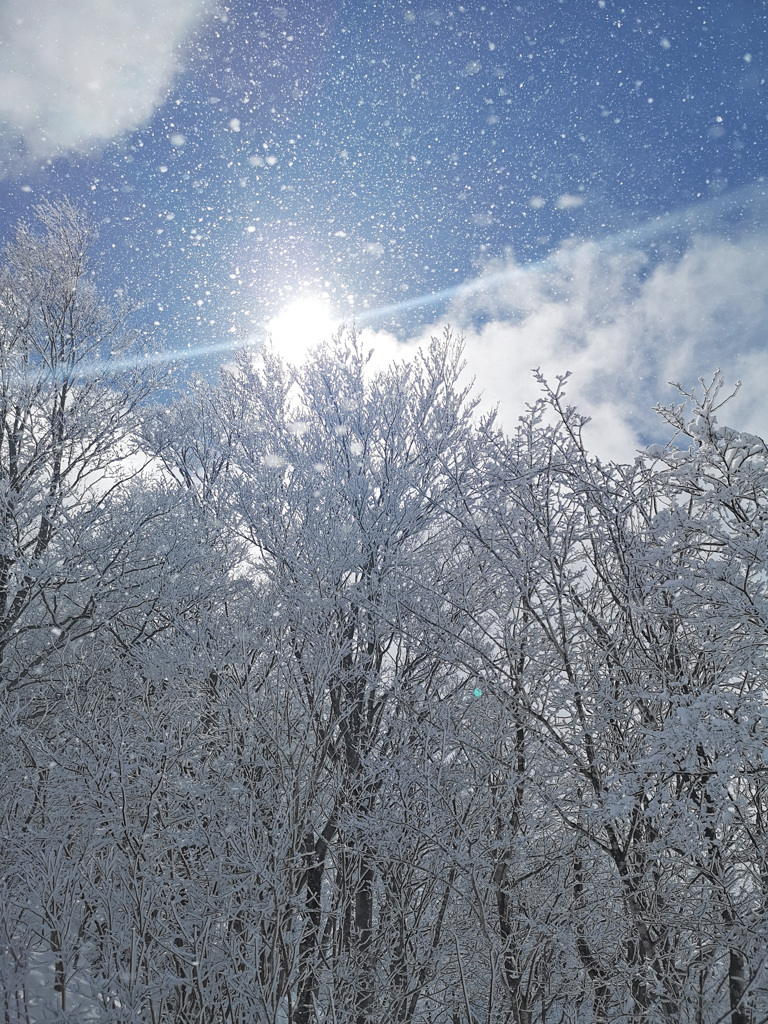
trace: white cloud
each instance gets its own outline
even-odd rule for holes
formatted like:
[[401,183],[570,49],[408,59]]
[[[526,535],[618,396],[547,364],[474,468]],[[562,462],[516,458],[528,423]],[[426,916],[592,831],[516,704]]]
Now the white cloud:
[[373,372],[385,371],[393,363],[401,362],[413,357],[418,347],[418,343],[402,344],[395,335],[385,330],[376,330],[369,328],[363,328],[359,333],[359,340],[362,348],[368,358],[368,367]]
[[[627,458],[660,428],[650,408],[675,396],[667,382],[678,380],[685,386],[721,367],[729,381],[744,380],[743,391],[724,416],[743,428],[760,434],[768,431],[764,390],[767,383],[765,346],[768,323],[768,232],[762,231],[731,241],[715,236],[696,236],[682,257],[653,264],[639,250],[607,253],[591,242],[561,250],[543,267],[530,273],[509,266],[507,283],[496,284],[490,293],[479,292],[454,310],[453,320],[466,331],[468,363],[489,400],[498,401],[504,418],[510,427],[526,402],[535,399],[538,387],[529,371],[538,366],[551,379],[570,369],[569,398],[594,421],[588,434],[592,447],[604,457]],[[473,327],[480,314],[494,317],[483,326]]]
[[[637,448],[667,436],[668,430],[652,411],[653,405],[677,399],[669,380],[688,387],[720,368],[729,384],[744,381],[737,398],[720,414],[720,421],[768,437],[768,285],[768,228],[760,194],[742,194],[738,203],[752,214],[736,221],[749,227],[733,230],[734,199],[729,206],[718,205],[663,222],[655,232],[650,224],[638,232],[634,243],[628,236],[566,245],[541,264],[529,267],[511,262],[489,266],[484,276],[460,290],[444,318],[466,336],[468,372],[475,375],[486,405],[498,404],[501,417],[508,431],[541,391],[531,372],[537,366],[553,384],[557,375],[572,371],[567,387],[568,400],[593,419],[585,434],[591,450],[602,457],[631,460]],[[407,348],[443,330],[439,324],[429,328]],[[676,232],[684,219],[689,225],[683,240]],[[670,255],[659,257],[668,242]]]
[[179,46],[207,8],[205,0],[73,0],[0,0],[0,170],[7,169],[23,150],[24,157],[37,160],[70,151],[83,152],[145,122],[165,98],[179,66]]

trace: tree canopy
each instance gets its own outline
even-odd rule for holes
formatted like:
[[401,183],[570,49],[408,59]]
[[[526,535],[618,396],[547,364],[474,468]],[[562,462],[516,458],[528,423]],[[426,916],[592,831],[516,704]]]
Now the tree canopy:
[[610,1024],[757,1024],[768,1019],[768,718],[766,707],[768,451],[763,440],[717,423],[726,389],[719,375],[660,410],[670,437],[629,464],[606,464],[588,454],[564,378],[548,385],[511,434],[480,412],[462,373],[462,342],[448,331],[412,359],[375,372],[354,330],[328,341],[295,368],[270,349],[244,350],[212,380],[198,381],[171,398],[142,362],[124,358],[136,338],[100,294],[88,260],[94,234],[82,215],[63,202],[41,208],[39,227],[21,225],[6,250],[0,278],[0,1011],[6,1024],[83,1020],[127,1024],[391,1024]]

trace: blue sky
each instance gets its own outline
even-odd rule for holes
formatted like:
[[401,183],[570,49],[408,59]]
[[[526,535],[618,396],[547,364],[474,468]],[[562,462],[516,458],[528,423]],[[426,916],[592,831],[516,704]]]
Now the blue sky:
[[331,318],[359,322],[382,359],[451,324],[467,334],[467,359],[489,401],[498,402],[509,426],[535,392],[528,370],[539,363],[551,374],[573,370],[572,396],[595,420],[594,445],[604,454],[625,457],[654,430],[647,409],[671,396],[666,380],[692,381],[721,365],[729,379],[746,381],[731,417],[752,430],[768,430],[762,394],[767,378],[768,273],[766,42],[768,8],[764,2],[627,2],[584,0],[465,3],[390,2],[284,3],[123,0],[0,0],[0,231],[44,198],[65,194],[87,207],[99,225],[104,281],[141,300],[140,319],[166,348],[218,353],[232,343],[262,339],[279,312],[302,296],[323,300]]

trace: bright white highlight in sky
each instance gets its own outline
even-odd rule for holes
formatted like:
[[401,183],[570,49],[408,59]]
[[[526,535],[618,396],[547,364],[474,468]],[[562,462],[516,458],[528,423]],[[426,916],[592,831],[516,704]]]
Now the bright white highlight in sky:
[[309,351],[325,341],[329,341],[339,326],[339,321],[333,317],[329,301],[319,296],[308,295],[297,298],[281,309],[267,324],[267,331],[279,353],[287,360],[294,363],[302,361]]

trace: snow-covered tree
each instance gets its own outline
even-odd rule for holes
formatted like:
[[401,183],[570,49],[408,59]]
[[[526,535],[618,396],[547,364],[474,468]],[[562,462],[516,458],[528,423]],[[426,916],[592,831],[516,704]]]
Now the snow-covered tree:
[[137,411],[155,387],[155,375],[140,362],[134,363],[138,338],[125,324],[127,309],[113,309],[98,293],[89,259],[96,234],[86,218],[66,201],[39,206],[37,227],[21,223],[5,252],[0,272],[0,691],[5,699],[25,700],[25,692],[36,692],[49,653],[93,632],[100,621],[99,594],[118,587],[113,565],[106,556],[104,538],[123,477],[131,471]]
[[602,464],[586,451],[580,415],[565,402],[565,377],[543,394],[510,435],[476,413],[470,388],[461,383],[461,344],[447,332],[411,360],[375,373],[354,333],[343,334],[294,368],[268,349],[242,353],[217,376],[149,405],[152,376],[113,356],[132,337],[100,298],[86,263],[92,232],[65,202],[41,209],[41,232],[22,225],[7,251],[0,281],[0,715],[0,1006],[7,1024],[89,1020],[129,1024],[342,1024],[552,1024],[718,1024],[754,1024],[768,1013],[768,761],[766,757],[766,545],[768,453],[762,440],[716,424],[724,385],[719,379],[661,410],[675,436],[628,465]]

